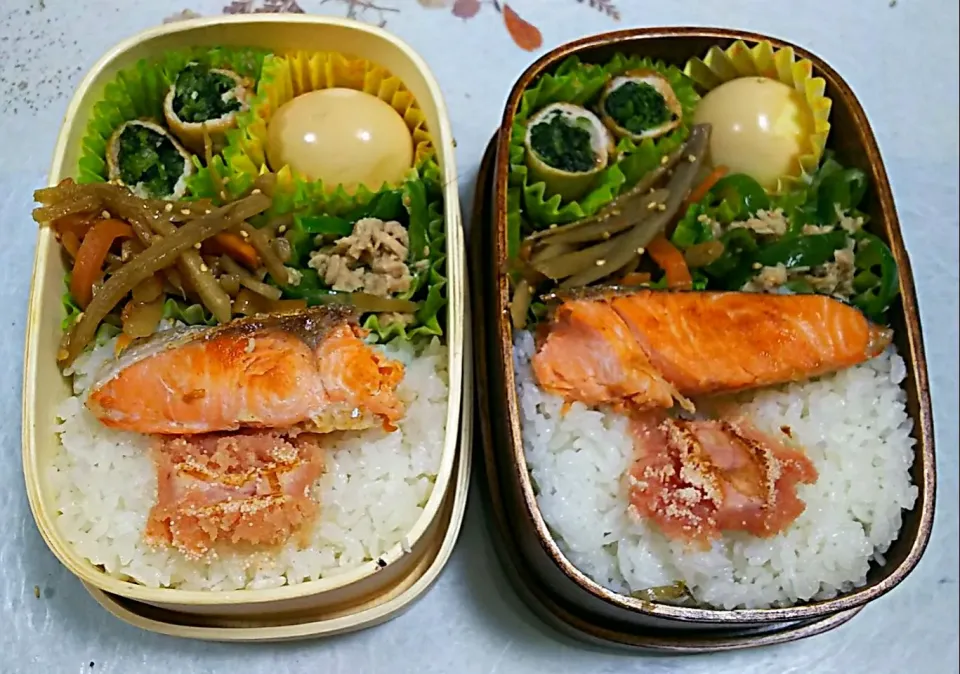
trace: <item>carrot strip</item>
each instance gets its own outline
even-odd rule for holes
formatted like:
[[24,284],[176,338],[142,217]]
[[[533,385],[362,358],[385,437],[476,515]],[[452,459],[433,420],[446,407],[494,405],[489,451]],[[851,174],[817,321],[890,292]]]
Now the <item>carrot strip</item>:
[[728,167],[720,165],[714,168],[708,176],[694,189],[693,189],[684,202],[679,212],[681,217],[688,210],[689,206],[702,200],[714,185],[728,173]]
[[203,246],[205,252],[217,255],[226,255],[238,262],[251,269],[257,269],[261,263],[260,257],[255,248],[241,237],[231,232],[221,232],[205,242]]
[[80,212],[67,215],[60,218],[53,222],[51,226],[61,237],[68,232],[73,234],[78,240],[82,240],[93,224],[99,218],[98,214],[87,212]]
[[61,246],[68,254],[71,260],[76,259],[81,243],[79,239],[75,233],[71,231],[66,231],[61,235],[60,240]]
[[624,275],[621,281],[622,284],[627,285],[638,285],[650,282],[651,280],[651,274],[646,272],[635,272]]
[[133,337],[126,333],[121,333],[118,337],[115,343],[114,353],[115,357],[118,357],[134,339]]
[[93,284],[99,276],[105,259],[115,240],[119,238],[130,238],[134,235],[131,226],[124,221],[113,219],[104,219],[95,223],[84,237],[76,256],[72,272],[70,287],[71,293],[81,308],[85,309],[92,299]]
[[673,289],[690,289],[692,285],[692,276],[683,255],[666,237],[660,234],[647,247],[647,251],[656,264],[664,270],[668,288]]

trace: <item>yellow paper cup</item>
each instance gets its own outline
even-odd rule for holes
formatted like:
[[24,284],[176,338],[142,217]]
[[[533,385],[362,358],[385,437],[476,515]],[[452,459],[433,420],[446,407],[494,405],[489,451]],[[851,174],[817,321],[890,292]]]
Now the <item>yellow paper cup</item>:
[[[254,168],[261,173],[267,165],[267,137],[269,123],[278,109],[297,96],[314,91],[338,87],[354,89],[375,96],[390,105],[403,119],[412,136],[414,145],[414,167],[420,167],[433,153],[433,145],[426,127],[426,120],[413,95],[400,80],[383,67],[364,59],[349,58],[339,53],[301,51],[281,56],[271,56],[265,59],[256,95],[249,111],[240,122],[239,133],[232,138],[231,145],[250,161],[235,164]],[[375,192],[382,186],[366,186]],[[326,191],[335,190],[338,186],[328,185]],[[271,167],[276,171],[282,167]]]
[[691,58],[686,65],[684,71],[705,93],[731,80],[743,77],[758,76],[777,80],[795,89],[808,105],[813,125],[807,144],[808,152],[799,156],[794,174],[785,176],[778,182],[777,190],[781,191],[797,180],[815,172],[823,155],[830,129],[829,120],[832,102],[824,93],[826,84],[823,78],[813,76],[813,64],[807,59],[798,59],[792,48],[775,49],[768,41],[759,42],[751,48],[739,39],[725,50],[715,46],[710,49],[704,58]]

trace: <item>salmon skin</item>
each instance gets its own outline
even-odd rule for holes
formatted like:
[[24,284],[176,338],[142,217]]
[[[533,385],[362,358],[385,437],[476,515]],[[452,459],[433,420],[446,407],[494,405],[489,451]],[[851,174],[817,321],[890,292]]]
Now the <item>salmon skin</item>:
[[541,389],[590,405],[608,404],[630,410],[672,407],[674,400],[711,394],[721,394],[803,380],[847,368],[879,355],[891,343],[891,331],[871,323],[857,309],[825,295],[783,295],[736,292],[677,292],[641,290],[624,294],[608,293],[563,301],[540,333],[538,350],[531,363]]
[[785,530],[806,508],[795,492],[798,483],[812,484],[819,478],[815,467],[802,451],[788,446],[778,438],[761,432],[744,419],[691,421],[669,418],[661,412],[635,414],[630,422],[637,456],[628,476],[630,508],[635,514],[654,521],[666,536],[705,548],[724,531],[744,531],[761,538],[771,537]]
[[388,358],[363,340],[367,333],[357,324],[358,312],[351,307],[330,305],[292,313],[246,318],[213,328],[198,327],[165,331],[130,346],[117,360],[108,364],[91,387],[85,404],[103,424],[113,428],[147,434],[187,435],[237,430],[243,428],[278,428],[325,432],[362,429],[382,425],[389,430],[405,411],[395,391],[405,372],[402,364]]
[[183,437],[158,437],[153,452],[158,477],[157,500],[149,515],[144,536],[146,542],[156,547],[171,546],[188,558],[199,559],[223,545],[272,546],[282,544],[296,532],[307,533],[318,511],[318,504],[310,496],[311,487],[323,471],[322,436],[299,434],[289,438],[268,430]]

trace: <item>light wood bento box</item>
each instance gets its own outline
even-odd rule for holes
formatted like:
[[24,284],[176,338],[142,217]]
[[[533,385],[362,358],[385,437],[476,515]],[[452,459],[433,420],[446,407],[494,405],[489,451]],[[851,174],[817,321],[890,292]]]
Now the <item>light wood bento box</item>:
[[[673,650],[716,650],[706,642],[719,640],[718,648],[743,647],[810,636],[843,623],[867,603],[893,589],[911,572],[925,550],[932,526],[935,497],[934,439],[925,358],[913,279],[885,169],[871,127],[852,89],[826,62],[803,49],[763,35],[725,29],[683,27],[626,30],[589,37],[554,49],[525,70],[511,91],[499,129],[491,144],[487,168],[481,170],[472,227],[471,254],[475,321],[480,325],[475,352],[478,381],[478,404],[488,495],[498,535],[506,542],[505,563],[515,571],[532,603],[553,622],[588,640],[634,647]],[[523,92],[543,74],[553,71],[565,58],[576,55],[584,63],[605,63],[617,52],[663,60],[678,66],[716,46],[724,50],[739,39],[749,45],[768,40],[774,48],[793,47],[797,57],[813,62],[813,75],[826,80],[826,95],[833,100],[829,146],[842,164],[865,170],[871,185],[862,208],[870,218],[869,230],[888,243],[899,267],[900,302],[890,311],[896,346],[908,368],[904,388],[916,446],[910,475],[919,493],[913,509],[905,512],[899,536],[885,555],[885,565],[872,564],[866,585],[828,600],[808,602],[785,608],[721,610],[672,606],[631,597],[606,589],[575,568],[555,542],[540,512],[524,454],[515,384],[506,231],[511,128]],[[778,637],[771,636],[771,630],[787,630]]]
[[[138,602],[180,615],[193,615],[195,621],[257,616],[274,625],[284,624],[285,616],[313,614],[312,628],[298,630],[296,636],[354,629],[385,620],[425,590],[429,583],[445,562],[459,530],[468,483],[471,444],[468,432],[461,442],[461,431],[471,429],[470,360],[468,352],[465,255],[452,133],[440,89],[426,64],[410,47],[383,30],[351,20],[312,16],[259,14],[184,21],[151,29],[118,44],[99,61],[82,81],[69,106],[58,139],[49,176],[50,185],[75,175],[84,135],[93,104],[102,97],[104,87],[119,70],[169,49],[210,45],[261,47],[281,53],[297,50],[337,51],[380,64],[399,77],[415,96],[425,116],[443,177],[447,272],[446,342],[448,346],[449,386],[444,447],[435,485],[421,516],[403,540],[379,559],[341,575],[279,588],[217,592],[156,589],[114,578],[79,555],[57,530],[55,506],[44,468],[58,447],[54,424],[56,406],[69,395],[69,388],[58,369],[54,356],[59,342],[64,268],[52,230],[43,227],[39,232],[28,312],[23,389],[23,466],[30,505],[38,527],[48,546],[63,564],[101,598]],[[317,621],[325,615],[338,621],[335,626]],[[388,607],[384,610],[366,610],[377,606]]]

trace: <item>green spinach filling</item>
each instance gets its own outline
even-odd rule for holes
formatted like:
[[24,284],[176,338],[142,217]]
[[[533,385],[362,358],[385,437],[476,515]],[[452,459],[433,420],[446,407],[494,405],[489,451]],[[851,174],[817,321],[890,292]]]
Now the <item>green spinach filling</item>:
[[640,134],[665,123],[675,117],[668,107],[664,96],[653,86],[645,82],[628,81],[610,93],[605,100],[604,106],[607,113],[621,127],[634,134]]
[[218,119],[229,113],[240,109],[241,101],[232,93],[236,87],[236,80],[219,72],[213,72],[205,66],[194,63],[187,66],[178,74],[174,87],[173,111],[179,119],[187,123],[198,123]]
[[596,159],[591,140],[591,134],[589,130],[589,120],[580,117],[576,123],[572,123],[558,111],[554,113],[545,120],[538,123],[531,129],[531,147],[547,165],[562,171],[577,173],[587,172],[596,167]]
[[132,186],[141,185],[150,198],[163,198],[172,195],[176,185],[184,170],[184,159],[172,142],[170,138],[144,126],[131,124],[125,127],[119,136],[118,161],[121,180],[127,185]]

